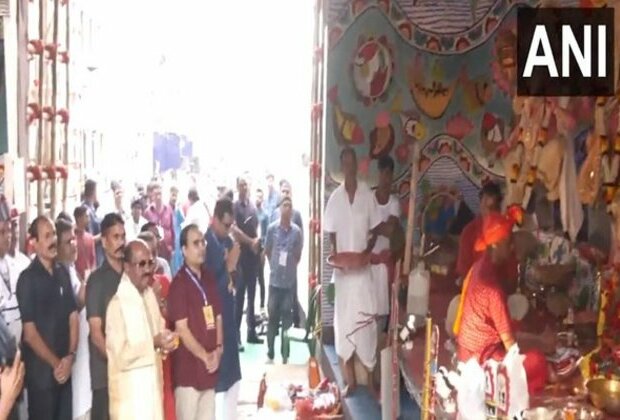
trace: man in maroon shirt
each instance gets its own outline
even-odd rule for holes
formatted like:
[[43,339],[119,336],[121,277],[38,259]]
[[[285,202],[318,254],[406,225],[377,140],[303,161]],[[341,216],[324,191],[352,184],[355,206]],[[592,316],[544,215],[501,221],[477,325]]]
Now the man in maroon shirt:
[[81,281],[86,281],[89,275],[96,267],[96,263],[95,242],[93,236],[87,231],[89,224],[89,220],[88,209],[84,206],[79,206],[74,211],[74,218],[76,223],[75,234],[76,232],[77,250],[77,259],[75,263],[75,267]]
[[167,306],[169,321],[173,322],[181,340],[181,346],[172,354],[173,370],[173,384],[175,388],[176,415],[178,420],[193,420],[197,418],[215,419],[215,388],[217,383],[218,371],[223,349],[223,329],[218,291],[216,281],[212,274],[202,268],[205,257],[206,246],[203,234],[196,225],[190,224],[181,231],[180,242],[184,258],[184,264],[176,275],[170,287]]
[[147,209],[144,215],[147,220],[157,225],[162,227],[164,234],[163,240],[159,243],[159,256],[169,261],[170,261],[174,247],[173,218],[173,209],[168,205],[163,203],[162,194],[162,189],[160,184],[155,183],[151,185],[152,189],[152,202]]

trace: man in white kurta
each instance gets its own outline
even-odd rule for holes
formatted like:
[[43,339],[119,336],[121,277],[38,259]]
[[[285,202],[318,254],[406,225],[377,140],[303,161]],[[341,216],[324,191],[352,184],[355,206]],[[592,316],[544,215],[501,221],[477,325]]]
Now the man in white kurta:
[[165,322],[161,315],[154,292],[148,285],[155,267],[154,260],[146,244],[141,241],[133,241],[128,244],[125,254],[124,273],[121,279],[117,292],[110,302],[106,314],[106,346],[108,361],[108,380],[111,420],[163,420],[163,377],[161,352],[173,351],[174,347],[175,335],[164,329]]
[[[335,318],[334,322],[336,350],[344,370],[344,376],[348,387],[345,392],[352,391],[356,384],[354,372],[353,356],[356,355],[369,372],[373,370],[376,362],[377,332],[375,319],[376,313],[373,282],[369,265],[360,269],[350,270],[333,269],[333,280],[335,284]],[[345,181],[330,195],[324,215],[324,230],[329,233],[333,248],[332,252],[339,253],[344,252],[369,253],[373,246],[375,236],[371,233],[381,225],[381,220],[372,191],[367,185],[357,180],[357,160],[354,150],[346,148],[342,151],[340,159]]]
[[[390,271],[388,266],[394,264],[391,253],[389,237],[383,234],[377,236],[376,242],[372,251],[371,266],[372,277],[375,289],[375,295],[380,332],[384,332],[386,328],[390,309],[390,303],[389,299],[390,293],[389,288],[391,283],[388,274]],[[398,198],[391,191],[393,176],[394,162],[391,157],[387,156],[378,160],[379,178],[379,183],[374,195],[381,220],[386,225],[391,227],[398,224],[401,212]]]

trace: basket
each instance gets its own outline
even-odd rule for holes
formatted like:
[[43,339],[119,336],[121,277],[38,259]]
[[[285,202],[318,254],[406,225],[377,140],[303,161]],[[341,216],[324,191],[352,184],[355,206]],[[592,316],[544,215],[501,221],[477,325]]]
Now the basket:
[[569,285],[569,284],[574,278],[576,271],[576,263],[574,262],[564,264],[556,264],[540,265],[536,264],[532,266],[532,270],[531,272],[533,281],[542,286],[549,287],[557,287],[561,288]]

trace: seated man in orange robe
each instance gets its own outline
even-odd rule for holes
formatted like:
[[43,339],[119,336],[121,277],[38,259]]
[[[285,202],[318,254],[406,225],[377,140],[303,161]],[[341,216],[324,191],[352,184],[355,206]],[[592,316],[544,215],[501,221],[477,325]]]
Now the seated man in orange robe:
[[[456,270],[461,282],[464,279],[474,264],[480,257],[482,252],[476,250],[475,247],[476,240],[480,237],[483,227],[483,218],[492,212],[499,212],[500,210],[503,198],[501,190],[498,184],[491,182],[487,182],[482,188],[480,192],[480,214],[473,220],[465,226],[460,236],[459,246]],[[502,288],[507,292],[513,291],[516,284],[517,270],[517,259],[511,254],[509,259],[500,269],[500,274],[502,279],[509,280],[502,283]]]
[[[511,259],[513,253],[512,232],[515,217],[509,217],[496,212],[490,212],[483,220],[483,228],[480,236],[475,244],[475,250],[482,254],[465,278],[458,311],[454,327],[454,332],[457,338],[457,359],[463,363],[474,357],[481,365],[489,359],[502,360],[508,350],[516,341],[508,309],[506,296],[501,286],[502,278],[500,272],[500,267]],[[539,351],[525,352],[526,359],[524,363],[531,395],[541,390],[545,385],[548,371],[544,355]]]

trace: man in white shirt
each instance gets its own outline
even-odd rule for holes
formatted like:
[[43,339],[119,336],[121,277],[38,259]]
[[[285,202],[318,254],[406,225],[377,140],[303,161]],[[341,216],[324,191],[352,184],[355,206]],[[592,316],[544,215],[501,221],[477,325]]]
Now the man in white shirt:
[[[348,395],[356,386],[354,363],[355,355],[368,371],[368,382],[371,392],[376,393],[372,372],[376,363],[377,334],[375,299],[375,291],[369,265],[358,269],[334,269],[332,280],[335,285],[335,302],[334,323],[336,351],[340,359],[346,384],[343,394]],[[382,227],[381,218],[372,192],[366,184],[357,180],[357,159],[354,149],[346,148],[341,151],[340,160],[344,181],[331,195],[327,204],[324,217],[324,230],[329,233],[333,253],[349,252],[370,254],[374,246],[377,234]]]
[[377,313],[380,317],[378,327],[380,332],[385,332],[390,310],[390,286],[393,279],[389,278],[394,264],[390,249],[390,244],[389,235],[395,227],[399,225],[400,211],[400,207],[398,199],[396,195],[392,194],[392,184],[393,178],[394,162],[392,158],[388,156],[384,156],[378,160],[379,182],[374,194],[378,210],[385,227],[386,232],[378,236],[372,252],[371,264],[377,309]]
[[26,258],[18,258],[10,256],[10,251],[12,243],[12,228],[8,206],[4,197],[0,197],[0,276],[2,280],[0,283],[0,311],[10,330],[18,342],[21,340],[22,330],[22,322],[17,300],[16,291],[17,282],[20,274],[31,262]]
[[137,198],[132,201],[131,206],[131,214],[129,218],[125,219],[126,235],[127,240],[130,241],[136,239],[140,233],[143,226],[148,222],[143,216],[143,202],[141,198]]
[[[31,263],[30,259],[18,250],[18,237],[17,220],[11,220],[9,209],[4,197],[0,197],[0,276],[3,280],[0,283],[0,311],[5,322],[18,343],[21,341],[22,331],[22,322],[16,294],[17,283],[19,276]],[[28,419],[27,406],[27,399],[25,396],[16,403],[17,418],[22,419]]]
[[18,224],[17,215],[14,216],[12,216],[11,225],[11,242],[10,247],[9,254],[15,261],[17,265],[19,273],[22,271],[30,265],[31,259],[19,250],[19,231]]
[[89,329],[86,317],[85,302],[86,280],[80,280],[75,264],[77,257],[77,244],[73,225],[64,220],[57,220],[56,224],[57,240],[57,261],[68,271],[79,314],[79,330],[77,351],[72,369],[72,416],[74,420],[89,420],[92,403],[92,398],[88,343]]
[[192,187],[188,193],[188,198],[190,205],[186,213],[185,219],[182,226],[185,227],[194,224],[199,228],[201,232],[206,232],[210,223],[211,216],[204,202],[200,198],[196,188]]

